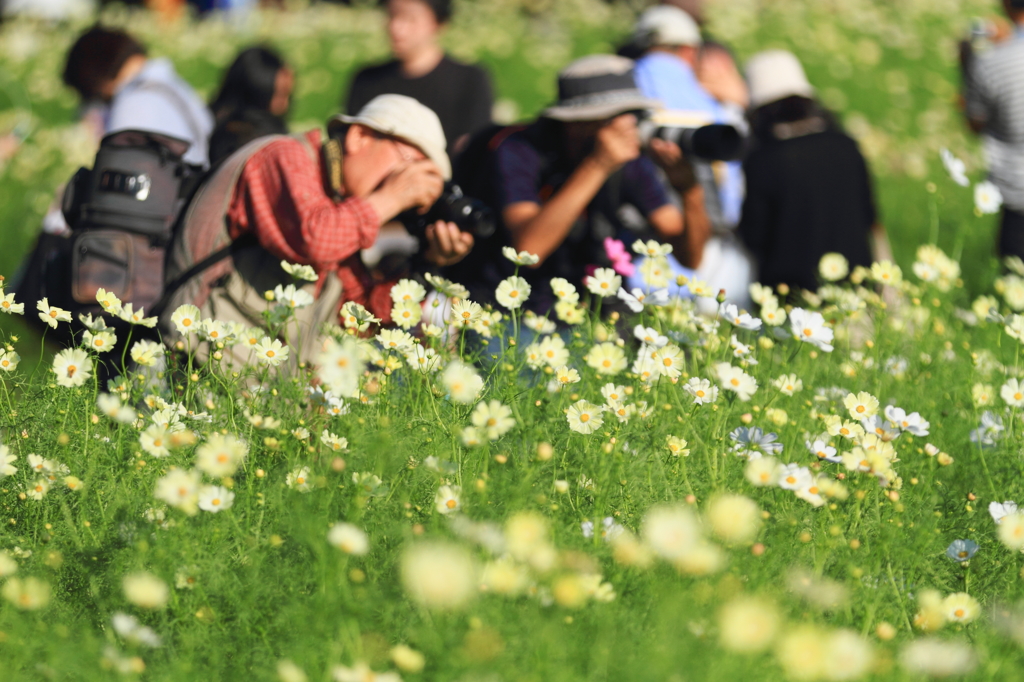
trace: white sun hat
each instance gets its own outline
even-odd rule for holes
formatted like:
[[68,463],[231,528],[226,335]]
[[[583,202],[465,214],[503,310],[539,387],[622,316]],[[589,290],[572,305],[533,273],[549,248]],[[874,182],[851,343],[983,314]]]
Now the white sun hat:
[[757,53],[749,59],[746,65],[746,71],[750,92],[750,108],[756,108],[791,96],[814,97],[815,91],[807,79],[804,69],[795,55],[785,50],[771,50]]
[[452,174],[451,162],[446,152],[447,142],[440,121],[435,112],[411,97],[395,94],[384,94],[376,97],[369,102],[354,116],[337,115],[328,122],[328,131],[342,124],[357,124],[365,126],[380,133],[398,138],[420,149],[426,157],[437,165],[445,180],[450,179]]
[[686,46],[697,47],[703,44],[699,26],[690,14],[675,6],[665,5],[657,5],[646,10],[641,14],[634,28],[633,37],[635,42],[651,47],[658,46]]

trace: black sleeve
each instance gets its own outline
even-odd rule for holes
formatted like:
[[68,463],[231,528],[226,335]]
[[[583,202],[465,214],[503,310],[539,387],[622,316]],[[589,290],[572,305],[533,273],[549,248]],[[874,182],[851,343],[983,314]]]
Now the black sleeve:
[[347,100],[344,104],[344,109],[348,115],[354,115],[373,98],[372,89],[372,84],[368,76],[367,70],[364,69],[355,75],[350,85]]
[[746,179],[746,191],[740,220],[737,231],[742,240],[756,257],[766,252],[766,246],[771,237],[771,192],[768,182],[768,172],[757,155],[750,157],[744,167]]
[[479,66],[473,66],[473,76],[470,82],[471,86],[470,90],[471,94],[467,109],[466,119],[467,127],[471,135],[491,125],[494,96],[490,77],[487,71]]
[[877,206],[874,197],[872,178],[866,160],[860,151],[855,142],[853,142],[856,152],[863,186],[862,195],[863,207],[865,214],[869,219],[869,226],[873,226],[879,222],[879,217],[877,211]]

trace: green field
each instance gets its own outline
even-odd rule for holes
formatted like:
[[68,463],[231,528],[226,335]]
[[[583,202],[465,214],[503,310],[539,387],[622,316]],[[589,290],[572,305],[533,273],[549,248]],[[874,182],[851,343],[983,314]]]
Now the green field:
[[[803,58],[811,80],[871,158],[883,217],[901,274],[885,266],[792,302],[783,325],[768,293],[757,312],[763,326],[695,318],[688,303],[652,308],[613,329],[589,314],[558,344],[509,346],[491,357],[473,334],[453,340],[335,332],[340,341],[312,367],[192,365],[186,352],[173,355],[163,381],[148,387],[140,374],[102,387],[82,360],[32,363],[40,345],[13,316],[3,316],[5,340],[24,360],[0,380],[0,680],[426,680],[480,682],[523,680],[920,680],[928,676],[1000,681],[1020,679],[1024,661],[1024,515],[1011,513],[997,524],[989,504],[1024,500],[1022,353],[1024,278],[996,279],[992,218],[975,216],[972,193],[945,176],[937,151],[945,146],[967,161],[972,181],[984,177],[976,143],[965,133],[956,108],[955,40],[987,2],[723,0],[711,6],[711,30],[745,57],[766,47],[785,46]],[[280,47],[299,72],[294,127],[317,124],[333,113],[352,69],[385,55],[378,13],[321,6],[231,27],[216,23],[160,27],[144,16],[113,13],[207,94],[238,47],[264,39]],[[490,66],[507,115],[529,117],[554,96],[554,73],[574,56],[611,48],[631,23],[628,7],[587,0],[554,2],[465,2],[447,38],[452,51]],[[0,33],[0,62],[11,101],[31,104],[32,134],[4,171],[0,207],[9,240],[0,255],[0,272],[13,272],[58,184],[93,154],[72,125],[74,101],[57,79],[64,50],[79,28],[11,22]],[[654,376],[631,329],[640,322],[666,336]],[[500,307],[491,332],[505,340],[524,318]],[[917,249],[932,239],[961,265]],[[309,391],[318,379],[338,400]],[[859,433],[857,417],[880,416]],[[88,351],[89,362],[122,363]],[[9,126],[27,114],[7,110]],[[1005,318],[985,321],[991,305]]]

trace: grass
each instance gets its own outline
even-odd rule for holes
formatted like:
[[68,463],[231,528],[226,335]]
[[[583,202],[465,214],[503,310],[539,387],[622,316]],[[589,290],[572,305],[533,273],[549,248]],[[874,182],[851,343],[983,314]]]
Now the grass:
[[[965,315],[977,295],[991,291],[993,220],[973,215],[970,191],[955,187],[936,162],[939,145],[974,163],[972,177],[980,177],[975,148],[950,112],[956,75],[943,38],[957,33],[980,4],[750,2],[715,5],[712,26],[744,56],[771,44],[794,47],[807,64],[812,81],[841,111],[873,161],[882,213],[906,281],[880,299],[873,285],[832,292],[818,308],[836,332],[832,353],[764,331],[703,327],[685,305],[645,311],[643,320],[685,347],[677,380],[643,381],[629,366],[641,351],[630,333],[587,321],[568,334],[568,364],[582,380],[558,391],[548,390],[557,367],[528,366],[529,347],[506,347],[497,358],[470,337],[461,345],[423,337],[448,369],[461,354],[483,381],[479,396],[458,402],[458,389],[439,372],[421,374],[373,340],[346,335],[340,352],[367,362],[354,387],[320,376],[344,393],[347,414],[332,417],[307,391],[317,370],[191,366],[183,352],[172,356],[161,396],[198,440],[154,458],[140,439],[143,430],[173,420],[133,374],[117,387],[57,385],[49,360],[0,374],[0,437],[18,470],[0,480],[0,670],[4,680],[284,680],[303,678],[277,666],[286,659],[311,680],[348,679],[332,670],[364,661],[377,671],[400,670],[404,680],[919,679],[906,649],[927,639],[922,625],[939,621],[941,652],[929,662],[947,662],[957,645],[979,661],[967,680],[1012,680],[1021,664],[1021,552],[1006,547],[987,509],[990,502],[1023,501],[1022,414],[1000,397],[1001,385],[1020,374],[1021,344],[999,325]],[[330,113],[355,64],[382,56],[376,14],[326,9],[265,20],[238,34],[217,25],[160,28],[136,17],[131,26],[156,47],[179,60],[181,71],[205,90],[237,46],[271,33],[300,70],[294,122],[322,120]],[[460,53],[479,54],[494,72],[500,96],[514,100],[525,117],[552,97],[552,73],[572,56],[611,44],[626,25],[623,10],[580,1],[532,15],[509,2],[469,6],[449,39]],[[33,93],[36,132],[5,172],[3,209],[11,240],[0,261],[9,273],[27,244],[53,187],[75,164],[89,161],[65,125],[72,104],[55,82],[47,28],[17,23],[4,28],[7,71]],[[892,439],[896,459],[873,462],[877,472],[896,472],[881,486],[872,474],[817,460],[804,442],[824,431],[829,414],[850,418],[844,396],[862,391],[930,421],[930,434]],[[212,436],[225,433],[247,442],[247,457],[234,474],[204,477],[234,493],[233,506],[217,513],[184,511],[153,495],[164,476],[192,469]],[[779,486],[754,487],[729,433],[748,425],[778,434],[780,462],[807,466],[824,486],[839,486],[823,505],[816,507]],[[640,413],[621,423],[606,411],[603,425],[589,436],[569,429],[566,410],[580,400],[604,404],[603,384],[618,383]],[[964,279],[944,291],[911,275],[918,245],[935,236],[945,252],[960,255]],[[468,445],[465,430],[481,402],[500,401],[510,412],[511,428],[494,439]],[[488,591],[436,553],[425,566],[402,570],[411,550],[441,541],[472,565],[488,565]],[[970,594],[979,603],[969,624],[934,619],[927,590]],[[584,536],[580,523],[607,518],[645,539],[642,546]],[[346,553],[327,542],[332,524],[344,521],[367,533],[369,553]],[[726,383],[717,378],[715,363],[729,362],[758,382],[749,402],[724,389]],[[165,605],[124,591],[124,577],[144,571],[168,587]],[[151,649],[117,632],[115,613],[131,614],[163,640]],[[682,519],[672,542],[658,542],[650,510],[669,505]],[[724,385],[715,404],[699,406],[681,386],[693,376]],[[586,360],[619,343],[628,365],[614,375],[599,374]],[[116,422],[96,407],[98,393],[116,393],[140,421]],[[1004,429],[987,448],[970,440],[987,410],[1003,419]],[[757,505],[753,520],[744,520],[742,504],[715,522],[715,497],[733,493]],[[741,597],[760,599],[740,632],[720,612]],[[947,546],[968,538],[981,547],[968,563],[946,557]],[[454,514],[438,511],[443,486],[462,486]],[[49,600],[14,593],[31,577],[50,587]],[[804,384],[794,395],[784,395],[772,382],[782,374],[794,373]],[[9,344],[29,358],[38,341],[5,329]],[[423,654],[419,673],[391,648],[402,643]],[[827,438],[842,453],[883,444]],[[733,334],[752,349],[747,359],[736,358],[728,341]],[[689,455],[677,456],[667,447],[669,437],[686,439]],[[320,439],[325,429],[348,442],[337,452]],[[701,517],[699,540],[686,541],[687,519]],[[39,501],[30,496],[40,479],[54,479]],[[512,559],[480,537],[504,542]],[[33,473],[29,455],[50,460]]]

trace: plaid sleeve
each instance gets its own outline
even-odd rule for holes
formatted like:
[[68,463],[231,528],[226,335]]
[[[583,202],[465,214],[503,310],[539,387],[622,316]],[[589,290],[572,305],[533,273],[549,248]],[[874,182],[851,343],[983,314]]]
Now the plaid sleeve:
[[298,263],[314,265],[319,270],[330,270],[360,250],[374,244],[379,228],[379,219],[371,205],[362,198],[351,198],[336,204],[323,191],[319,165],[298,140],[284,139],[270,144],[252,157],[243,170],[237,200],[242,205],[228,214],[242,231],[253,231],[261,245],[276,256]]

